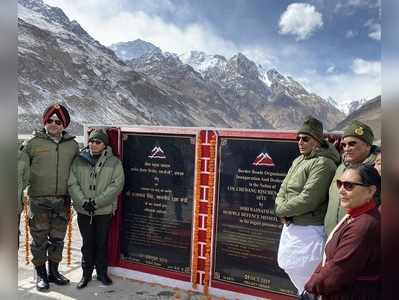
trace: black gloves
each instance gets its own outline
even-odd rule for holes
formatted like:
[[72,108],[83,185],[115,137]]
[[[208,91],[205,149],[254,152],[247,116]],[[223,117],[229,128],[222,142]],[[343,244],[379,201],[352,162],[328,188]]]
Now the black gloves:
[[88,214],[94,214],[94,213],[96,209],[96,204],[94,200],[88,200],[83,203],[83,209],[84,209],[88,212],[90,213]]

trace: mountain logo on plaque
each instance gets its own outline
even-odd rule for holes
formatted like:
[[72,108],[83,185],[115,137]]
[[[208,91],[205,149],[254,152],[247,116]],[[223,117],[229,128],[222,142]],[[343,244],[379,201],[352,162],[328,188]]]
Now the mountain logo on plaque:
[[274,167],[275,165],[271,157],[267,152],[265,153],[261,152],[256,158],[252,164],[256,166],[263,166]]
[[156,146],[151,150],[151,154],[147,157],[153,159],[165,159],[166,157],[164,151],[160,148],[162,147]]

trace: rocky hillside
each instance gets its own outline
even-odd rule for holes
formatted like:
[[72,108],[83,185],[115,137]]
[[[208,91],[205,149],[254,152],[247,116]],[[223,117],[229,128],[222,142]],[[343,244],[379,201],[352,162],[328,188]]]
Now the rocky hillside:
[[[195,63],[191,65],[175,54],[162,52],[159,48],[143,41],[138,41],[114,48],[120,58],[110,49],[102,45],[94,39],[75,21],[71,21],[61,9],[44,4],[42,0],[18,0],[18,133],[30,133],[34,127],[40,126],[40,116],[46,106],[55,101],[62,101],[70,111],[72,119],[71,129],[74,133],[81,134],[82,124],[86,123],[182,126],[200,126],[250,128],[268,128],[289,129],[298,127],[306,115],[312,114],[324,121],[327,128],[335,126],[345,116],[320,96],[309,93],[294,79],[282,75],[275,70],[264,71],[242,54],[238,54],[229,59],[219,56],[213,56],[215,63],[201,69]],[[208,63],[208,56],[199,52],[205,59],[198,58],[198,62]],[[194,52],[185,57],[188,61],[196,58]],[[130,52],[133,45],[135,50]]]
[[[239,53],[228,59],[220,55],[209,55],[203,52],[195,51],[181,55],[160,51],[154,45],[148,53],[141,52],[133,59],[126,61],[133,69],[167,85],[172,86],[184,94],[191,98],[205,97],[206,102],[215,101],[222,104],[227,103],[228,107],[238,112],[239,116],[237,127],[241,127],[240,122],[249,123],[251,128],[263,128],[294,129],[299,127],[305,116],[313,115],[324,121],[326,128],[331,128],[344,118],[344,114],[329,102],[317,95],[309,92],[298,82],[288,76],[284,76],[274,69],[266,71],[262,66],[257,65],[243,54]],[[116,51],[115,53],[122,58],[122,53]],[[134,53],[134,47],[131,47],[129,53]],[[111,47],[115,49],[121,45],[117,44]],[[136,47],[140,40],[134,41]],[[181,76],[190,74],[190,78]]]

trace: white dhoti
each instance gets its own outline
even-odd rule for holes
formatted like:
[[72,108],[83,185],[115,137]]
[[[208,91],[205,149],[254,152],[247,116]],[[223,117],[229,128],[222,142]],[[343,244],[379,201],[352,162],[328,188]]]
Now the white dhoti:
[[284,225],[281,236],[278,253],[278,264],[288,275],[293,284],[297,289],[300,295],[304,289],[304,286],[311,276],[322,259],[325,239],[323,226],[315,226],[311,225],[305,226],[292,224],[288,225]]

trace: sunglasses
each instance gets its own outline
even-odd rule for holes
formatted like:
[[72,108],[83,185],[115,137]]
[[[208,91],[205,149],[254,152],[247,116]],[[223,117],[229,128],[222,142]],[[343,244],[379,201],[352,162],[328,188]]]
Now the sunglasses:
[[62,121],[60,120],[58,120],[48,119],[46,123],[48,124],[52,124],[53,122],[57,125],[62,125]]
[[102,144],[100,143],[104,143],[100,140],[90,140],[89,143],[93,143],[97,145]]
[[336,183],[338,190],[342,187],[347,191],[352,191],[355,187],[356,186],[362,186],[366,187],[371,185],[361,183],[346,181],[336,180]]
[[296,139],[298,142],[302,140],[302,141],[306,143],[310,141],[310,137],[308,136],[297,136]]

